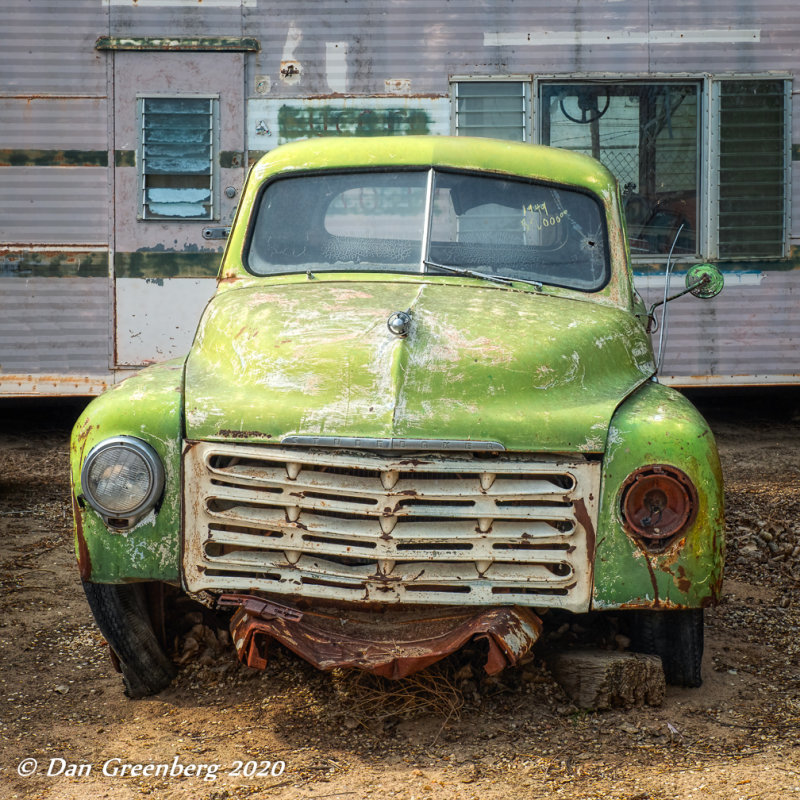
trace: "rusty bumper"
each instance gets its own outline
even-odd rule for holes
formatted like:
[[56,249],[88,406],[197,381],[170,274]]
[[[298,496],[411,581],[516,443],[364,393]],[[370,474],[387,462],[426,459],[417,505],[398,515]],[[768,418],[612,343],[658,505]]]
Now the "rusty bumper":
[[529,610],[521,607],[503,607],[484,609],[427,609],[415,614],[391,612],[357,613],[345,617],[317,612],[302,611],[253,596],[227,594],[219,598],[220,607],[238,607],[231,621],[232,637],[240,660],[249,666],[263,669],[267,663],[267,648],[270,640],[275,639],[319,669],[358,668],[388,678],[402,678],[435,663],[475,638],[485,640],[488,645],[485,669],[488,674],[494,674],[517,663],[529,651],[540,635],[542,624],[539,618]]

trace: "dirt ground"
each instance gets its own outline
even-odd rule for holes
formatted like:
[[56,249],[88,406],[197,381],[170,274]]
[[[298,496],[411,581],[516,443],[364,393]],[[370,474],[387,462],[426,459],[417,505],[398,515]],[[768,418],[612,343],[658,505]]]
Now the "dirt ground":
[[[694,395],[717,435],[726,477],[728,550],[724,603],[707,613],[704,686],[694,690],[668,688],[663,706],[589,713],[576,709],[551,677],[542,658],[485,682],[450,664],[391,688],[353,675],[321,674],[280,648],[263,674],[238,665],[223,635],[189,617],[187,633],[176,641],[175,657],[184,662],[174,685],[144,702],[127,700],[85,603],[73,559],[67,471],[69,427],[82,406],[76,401],[0,403],[0,786],[3,798],[197,798],[204,800],[235,798],[603,798],[607,800],[672,800],[676,798],[775,799],[800,797],[800,392],[786,390]],[[585,620],[550,634],[574,642],[592,634]]]

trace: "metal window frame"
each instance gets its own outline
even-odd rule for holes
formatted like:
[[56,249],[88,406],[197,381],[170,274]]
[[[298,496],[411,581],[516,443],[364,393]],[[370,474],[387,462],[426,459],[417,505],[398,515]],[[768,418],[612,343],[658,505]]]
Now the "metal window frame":
[[[451,132],[458,134],[457,106],[459,82],[521,82],[525,85],[526,121],[525,141],[540,144],[542,140],[540,98],[541,85],[553,83],[605,83],[650,84],[696,80],[699,84],[697,172],[698,189],[696,251],[694,255],[673,256],[674,263],[692,263],[698,259],[719,260],[719,230],[720,112],[720,84],[725,80],[782,80],[784,84],[784,209],[783,252],[778,256],[754,256],[741,259],[754,261],[779,260],[789,257],[791,249],[792,175],[792,74],[785,72],[722,72],[713,74],[705,72],[674,72],[664,73],[575,72],[566,74],[553,73],[498,75],[450,75],[451,99]],[[668,256],[656,254],[631,256],[632,263],[665,263]]]
[[449,79],[450,86],[451,114],[451,131],[453,135],[459,135],[458,126],[458,84],[463,83],[519,83],[523,90],[523,135],[522,142],[530,142],[532,134],[532,96],[531,92],[532,78],[531,74],[511,74],[509,75],[451,75]]
[[[137,156],[137,220],[145,222],[205,222],[218,220],[220,212],[219,193],[219,104],[220,98],[219,94],[157,93],[136,94]],[[147,216],[145,196],[145,162],[144,147],[145,143],[144,124],[144,104],[146,100],[171,100],[169,99],[208,100],[210,105],[211,146],[210,181],[210,207],[208,216],[186,217]]]
[[[708,124],[703,124],[706,120],[706,94],[708,73],[570,73],[564,74],[554,73],[552,74],[538,74],[533,77],[532,97],[533,113],[533,143],[541,144],[542,140],[540,104],[541,100],[540,91],[543,84],[563,83],[584,84],[588,83],[642,85],[685,82],[698,82],[698,121],[696,167],[698,200],[697,207],[697,229],[695,239],[695,254],[683,254],[671,257],[672,263],[695,263],[706,251],[709,226],[704,223],[707,218],[705,185],[707,186],[704,173],[706,165],[703,158],[707,145]],[[668,261],[668,254],[631,255],[632,263],[654,264]]]

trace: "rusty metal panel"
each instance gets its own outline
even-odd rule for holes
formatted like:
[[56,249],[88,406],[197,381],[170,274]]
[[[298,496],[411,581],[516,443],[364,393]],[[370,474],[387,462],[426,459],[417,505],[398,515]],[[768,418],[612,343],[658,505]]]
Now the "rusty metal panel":
[[107,375],[109,366],[109,282],[107,278],[0,278],[0,379],[7,383],[9,376],[54,375],[72,376]]
[[259,590],[290,596],[361,602],[476,605],[497,603],[550,606],[585,612],[588,608],[600,472],[598,463],[513,454],[439,454],[380,456],[365,452],[197,442],[185,451],[184,578],[189,589]]
[[6,95],[26,95],[30,94],[103,96],[106,92],[106,61],[94,51],[94,40],[108,30],[108,10],[97,0],[71,0],[65,3],[54,0],[4,0],[2,12],[2,24],[0,28],[0,90]]
[[332,0],[307,6],[270,4],[260,0],[258,9],[244,8],[246,34],[260,39],[262,51],[251,60],[247,95],[268,94],[274,97],[322,96],[334,93],[373,94],[446,94],[449,74],[478,75],[594,73],[663,73],[784,70],[795,62],[800,23],[794,5],[785,0],[733,8],[727,3],[705,3],[699,0],[678,4],[584,2],[538,5],[533,15],[529,4],[487,4],[476,0],[455,4],[447,1],[378,3]]
[[90,245],[108,243],[108,202],[107,169],[98,167],[5,167],[0,170],[0,240],[8,244],[73,244]]
[[[688,298],[675,301],[669,304],[668,334],[662,378],[673,385],[765,383],[797,382],[800,378],[797,350],[800,345],[800,316],[797,312],[798,271],[753,272],[746,273],[726,273],[726,287],[720,295],[708,303]],[[636,284],[648,304],[663,296],[663,277],[638,278]],[[671,282],[676,291],[682,284],[682,278],[678,276]]]
[[486,673],[495,674],[505,668],[519,663],[539,638],[542,628],[541,620],[527,608],[508,606],[478,610],[472,609],[434,608],[425,612],[391,611],[361,613],[348,608],[347,617],[300,610],[248,595],[224,595],[218,600],[221,607],[240,607],[231,621],[232,637],[240,659],[250,667],[266,668],[268,642],[274,638],[320,669],[347,668],[363,669],[390,679],[402,678],[435,663],[475,638],[487,644],[484,668]]

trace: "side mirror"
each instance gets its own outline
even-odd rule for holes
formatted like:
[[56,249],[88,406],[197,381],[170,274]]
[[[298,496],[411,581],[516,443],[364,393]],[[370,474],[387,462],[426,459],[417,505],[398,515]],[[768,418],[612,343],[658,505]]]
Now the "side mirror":
[[688,270],[685,281],[686,289],[693,295],[702,299],[710,299],[718,295],[722,290],[724,286],[724,278],[722,272],[714,265],[706,263],[695,265]]

